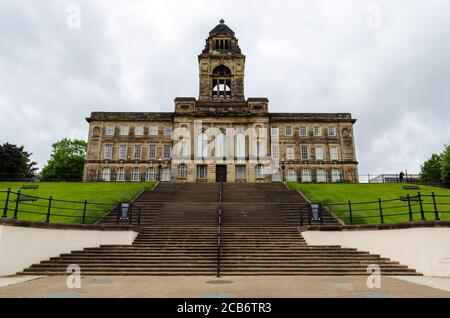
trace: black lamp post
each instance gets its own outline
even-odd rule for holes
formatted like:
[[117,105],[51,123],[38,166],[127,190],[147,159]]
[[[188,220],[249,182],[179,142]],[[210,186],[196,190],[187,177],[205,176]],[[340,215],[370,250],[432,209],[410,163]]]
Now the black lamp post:
[[284,182],[285,178],[285,168],[286,168],[284,163],[284,159],[282,159],[282,167],[281,165],[282,173],[282,180],[280,181]]

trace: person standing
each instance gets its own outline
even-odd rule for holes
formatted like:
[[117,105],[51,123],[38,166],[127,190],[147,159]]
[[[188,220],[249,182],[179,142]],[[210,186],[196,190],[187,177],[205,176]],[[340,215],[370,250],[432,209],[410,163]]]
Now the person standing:
[[399,181],[400,183],[404,183],[404,177],[405,175],[402,170],[399,175]]

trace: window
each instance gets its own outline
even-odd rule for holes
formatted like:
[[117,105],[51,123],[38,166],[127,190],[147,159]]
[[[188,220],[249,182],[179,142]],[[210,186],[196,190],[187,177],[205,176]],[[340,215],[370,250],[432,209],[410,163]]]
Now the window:
[[272,173],[272,182],[279,182],[283,181],[281,179],[281,172],[278,168],[276,171]]
[[[213,75],[214,77],[212,81],[212,94],[214,99],[231,98],[231,89],[232,85],[231,80],[231,70],[227,67],[223,65],[218,65],[213,71]],[[223,40],[222,41],[223,44]]]
[[104,182],[110,182],[111,176],[111,170],[108,168],[103,168],[101,171],[101,173],[100,180]]
[[200,157],[206,158],[209,156],[208,143],[208,136],[207,134],[203,132],[204,133],[199,134],[197,140],[197,156]]
[[119,168],[117,172],[117,178],[116,180],[120,182],[121,181],[125,181],[125,169],[123,168]]
[[149,158],[152,159],[156,159],[156,145],[150,145],[149,148]]
[[121,125],[121,129],[120,132],[121,136],[128,136],[129,134],[129,127],[126,123],[125,125]]
[[125,145],[120,145],[119,148],[119,160],[126,160],[127,158],[127,146]]
[[277,145],[273,145],[272,148],[272,159],[279,159],[279,146]]
[[139,182],[140,180],[140,169],[136,167],[132,169],[131,176],[131,181],[134,182]]
[[203,180],[207,179],[207,166],[205,165],[197,165],[197,179]]
[[301,159],[304,160],[309,160],[309,154],[308,147],[306,146],[301,146]]
[[287,146],[286,149],[286,159],[289,160],[293,160],[295,159],[294,146]]
[[163,156],[164,159],[170,159],[171,157],[171,145],[164,145],[164,149]]
[[147,181],[152,181],[156,180],[156,169],[154,168],[149,168],[147,171]]
[[311,182],[311,176],[310,169],[302,169],[302,182],[306,183]]
[[327,182],[326,174],[324,169],[317,169],[317,182],[319,183],[323,183]]
[[187,165],[185,164],[180,164],[178,167],[178,177],[181,178],[187,178]]
[[245,158],[246,154],[245,147],[246,149],[245,140],[245,136],[244,134],[240,132],[241,133],[237,133],[236,138],[236,143],[235,148],[236,146],[235,153],[237,158]]
[[333,184],[334,183],[342,182],[341,181],[341,175],[339,169],[332,169],[332,173],[331,175]]
[[236,165],[235,170],[236,168],[236,180],[243,181],[241,180],[246,180],[246,166],[244,165]]
[[335,137],[336,135],[336,130],[335,126],[329,126],[328,129],[328,136]]
[[161,172],[161,181],[164,182],[170,182],[171,178],[171,172],[170,168],[163,168]]
[[171,136],[172,134],[172,126],[168,125],[169,126],[165,126],[164,129],[164,135],[167,136]]
[[300,137],[307,137],[307,127],[303,126],[301,126],[299,131]]
[[286,126],[285,129],[285,135],[288,136],[293,136],[293,130],[292,126],[288,125],[290,126]]
[[297,180],[297,177],[296,170],[292,168],[289,168],[287,171],[287,181],[294,182],[298,181]]
[[330,149],[330,160],[339,160],[338,152],[338,148],[335,146],[331,146]]
[[221,158],[226,157],[227,153],[226,148],[226,138],[225,134],[221,132],[221,133],[218,134],[216,138],[216,145],[215,154],[217,158]]
[[276,137],[280,136],[279,135],[279,128],[277,127],[271,127],[271,136]]
[[142,125],[137,125],[135,128],[135,136],[143,136],[144,134],[144,126]]
[[264,166],[260,164],[259,163],[256,167],[256,177],[257,179],[261,179],[265,178],[264,170]]
[[136,160],[140,160],[141,158],[141,145],[135,145],[134,148],[134,159]]
[[158,126],[156,125],[150,125],[149,134],[149,135],[153,136],[157,136],[158,134]]
[[106,135],[109,136],[113,136],[114,134],[115,126],[112,124],[107,124],[106,127]]
[[109,160],[112,159],[113,145],[105,145],[104,148],[104,158],[105,160]]
[[316,154],[316,160],[324,160],[324,155],[323,148],[322,146],[318,146],[315,148]]
[[314,136],[318,137],[322,136],[322,128],[320,127],[314,127],[313,130]]

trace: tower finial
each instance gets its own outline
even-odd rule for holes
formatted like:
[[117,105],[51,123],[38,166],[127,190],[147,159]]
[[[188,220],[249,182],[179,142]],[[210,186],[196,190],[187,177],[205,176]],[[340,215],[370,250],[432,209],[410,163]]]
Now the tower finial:
[[221,18],[219,22],[221,23],[219,24],[224,24],[225,22],[223,18],[222,19]]

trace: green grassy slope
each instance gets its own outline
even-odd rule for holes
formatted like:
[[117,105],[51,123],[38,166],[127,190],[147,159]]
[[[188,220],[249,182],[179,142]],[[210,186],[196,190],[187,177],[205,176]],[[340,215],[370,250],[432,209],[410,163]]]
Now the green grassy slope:
[[[375,201],[379,198],[383,200],[397,199],[408,194],[417,196],[419,191],[423,195],[429,195],[433,192],[437,195],[446,195],[449,197],[436,197],[438,211],[445,212],[440,214],[441,219],[450,220],[450,213],[450,189],[420,185],[420,190],[404,190],[403,188],[404,184],[306,184],[288,183],[289,188],[300,191],[308,197],[311,201],[323,203],[328,205],[332,211],[346,223],[350,223],[348,202],[349,200],[353,203]],[[380,223],[379,210],[378,202],[367,204],[353,204],[353,224],[369,224]],[[407,214],[409,211],[408,202],[397,200],[389,202],[383,202],[382,207],[385,218],[385,223],[402,222],[409,222],[409,216]],[[433,201],[431,197],[423,196],[423,206],[427,220],[435,220]],[[415,220],[421,220],[420,209],[420,204],[417,202],[412,202],[412,206],[413,216]],[[333,205],[337,203],[343,203],[343,205]],[[367,216],[371,218],[358,218]],[[405,213],[406,215],[396,215]]]
[[[67,202],[58,202],[57,200],[63,200],[84,202],[86,200],[91,203],[104,203],[102,204],[87,204],[87,223],[93,223],[107,211],[117,202],[125,202],[129,201],[144,189],[151,189],[155,184],[154,182],[140,183],[68,183],[60,182],[38,183],[10,182],[0,182],[0,191],[5,191],[10,187],[12,191],[17,192],[24,185],[30,184],[39,185],[39,189],[33,190],[31,189],[21,190],[21,194],[46,198],[51,196],[55,199],[52,203],[51,216],[50,223],[80,223],[84,205],[83,203]],[[36,221],[45,221],[49,201],[44,199],[40,199],[36,201],[23,201],[19,202],[19,208],[18,219]],[[8,217],[12,217],[15,206],[16,195],[12,194],[10,200],[8,207]],[[0,192],[0,214],[3,214],[3,210],[5,205],[6,193]],[[35,214],[30,212],[37,212],[45,214]]]

